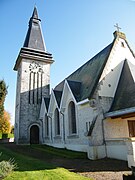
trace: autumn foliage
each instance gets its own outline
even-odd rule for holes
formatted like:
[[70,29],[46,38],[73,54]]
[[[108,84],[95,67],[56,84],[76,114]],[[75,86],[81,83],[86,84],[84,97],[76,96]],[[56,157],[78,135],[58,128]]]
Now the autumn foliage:
[[10,114],[6,111],[5,110],[2,118],[0,118],[0,133],[4,134],[9,133],[10,133],[11,129],[11,125],[10,120],[11,119]]
[[9,133],[11,129],[10,120],[11,119],[10,114],[6,111],[4,109],[4,103],[7,93],[7,88],[6,84],[4,80],[0,80],[0,133],[5,134],[5,133]]

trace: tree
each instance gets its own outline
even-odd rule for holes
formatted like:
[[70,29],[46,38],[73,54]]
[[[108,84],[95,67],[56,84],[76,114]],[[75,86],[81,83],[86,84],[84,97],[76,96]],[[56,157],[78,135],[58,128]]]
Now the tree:
[[10,114],[6,111],[5,110],[2,118],[0,118],[0,133],[4,134],[9,133],[10,133],[11,129],[11,123],[10,122],[11,118]]
[[6,84],[4,80],[0,80],[0,118],[2,118],[4,114],[4,104],[5,98],[7,94],[7,88]]
[[10,133],[14,134],[14,126],[12,124],[11,128],[11,132]]
[[7,93],[7,88],[9,87],[7,87],[5,82],[4,80],[0,80],[0,132],[3,133],[9,133],[10,131],[11,126],[10,123],[10,114],[4,110],[4,104]]

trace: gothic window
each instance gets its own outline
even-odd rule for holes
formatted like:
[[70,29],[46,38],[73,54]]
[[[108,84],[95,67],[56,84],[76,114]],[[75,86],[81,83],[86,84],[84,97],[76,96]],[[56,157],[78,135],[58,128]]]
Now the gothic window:
[[29,72],[30,70],[29,77],[29,96],[28,98],[29,104],[39,104],[41,101],[42,97],[42,93],[43,79],[43,71],[42,66],[38,63],[34,61],[29,65]]
[[60,125],[59,112],[57,108],[55,110],[55,115],[54,113],[55,117],[55,133],[56,135],[60,135]]
[[47,114],[45,116],[45,136],[48,137],[49,135],[49,120]]
[[73,101],[72,100],[69,104],[68,108],[68,112],[69,124],[70,134],[76,134],[77,133],[76,124],[76,116],[75,105]]
[[34,102],[35,98],[35,71],[33,74],[33,99],[32,97],[33,101],[33,105],[35,101]]
[[29,95],[28,100],[29,98],[29,105],[31,102],[31,73],[30,71],[29,78]]
[[37,72],[37,95],[36,100],[38,105],[39,99],[38,97],[39,91],[38,92],[39,87],[39,72]]
[[129,137],[135,137],[135,120],[129,120],[128,123],[129,133]]

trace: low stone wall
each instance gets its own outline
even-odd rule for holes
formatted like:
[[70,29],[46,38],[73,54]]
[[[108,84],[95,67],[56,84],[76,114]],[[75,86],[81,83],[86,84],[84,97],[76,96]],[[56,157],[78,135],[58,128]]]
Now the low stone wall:
[[112,158],[123,160],[127,161],[127,146],[125,140],[126,139],[121,139],[117,138],[119,139],[110,139],[106,140],[106,149],[107,157]]
[[5,143],[14,142],[14,138],[8,138],[4,139],[0,139],[0,143]]

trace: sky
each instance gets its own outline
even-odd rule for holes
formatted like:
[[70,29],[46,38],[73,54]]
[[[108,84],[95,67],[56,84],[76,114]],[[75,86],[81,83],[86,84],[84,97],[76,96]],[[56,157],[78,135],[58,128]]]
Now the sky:
[[101,50],[113,41],[113,32],[117,29],[113,26],[118,23],[123,33],[125,33],[129,44],[133,51],[135,52],[135,0],[0,0],[0,71],[0,79],[4,79],[8,87],[8,94],[5,103],[5,109],[11,114],[12,120],[12,124],[14,124],[16,89],[16,81],[17,73],[13,69],[15,62],[20,50],[23,45],[27,30],[28,30],[28,23],[33,11],[35,4],[38,10],[38,14],[41,21],[41,26],[47,49],[52,54],[55,61],[51,66],[51,88],[53,88],[60,82],[70,74],[95,55]]

